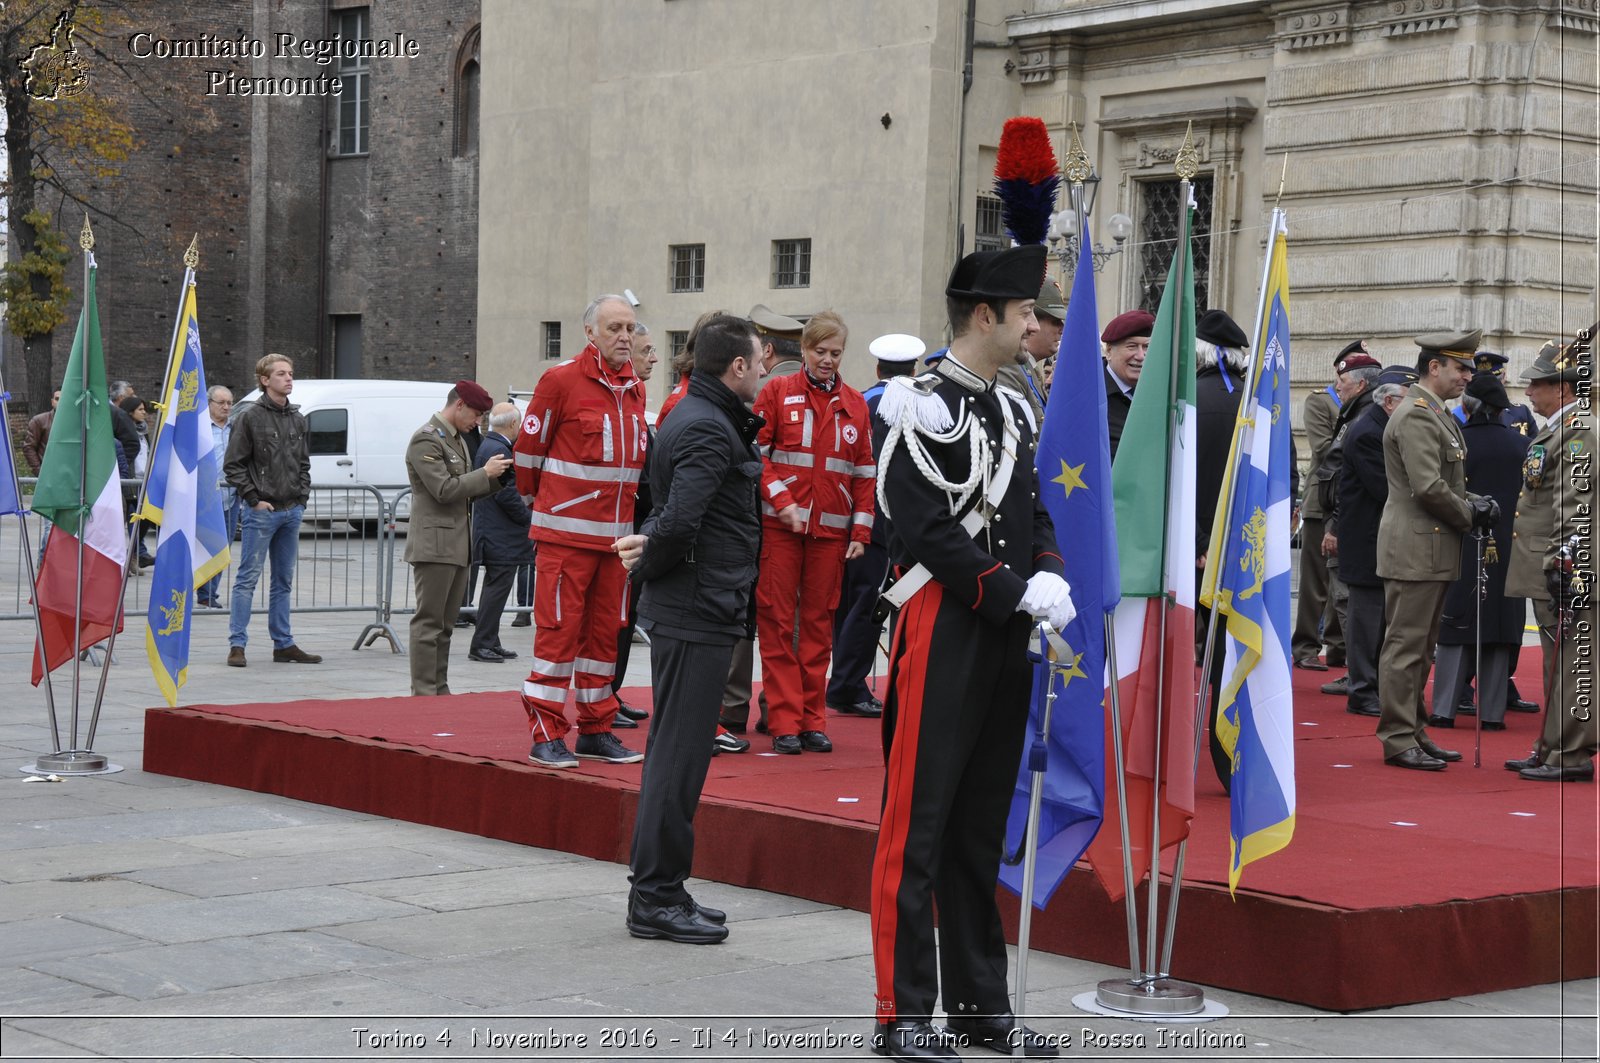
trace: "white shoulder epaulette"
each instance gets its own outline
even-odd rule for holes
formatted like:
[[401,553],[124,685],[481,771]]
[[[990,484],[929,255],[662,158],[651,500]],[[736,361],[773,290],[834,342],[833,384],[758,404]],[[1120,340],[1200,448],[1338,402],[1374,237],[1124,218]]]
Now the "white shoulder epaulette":
[[1036,438],[1039,430],[1031,404],[1023,394],[1010,386],[1002,384],[996,384],[996,389],[1020,409],[1030,427],[1031,432]]
[[941,378],[932,372],[915,376],[901,376],[889,378],[879,402],[878,414],[890,426],[913,427],[930,434],[942,435],[954,428],[954,420],[946,403],[934,391]]

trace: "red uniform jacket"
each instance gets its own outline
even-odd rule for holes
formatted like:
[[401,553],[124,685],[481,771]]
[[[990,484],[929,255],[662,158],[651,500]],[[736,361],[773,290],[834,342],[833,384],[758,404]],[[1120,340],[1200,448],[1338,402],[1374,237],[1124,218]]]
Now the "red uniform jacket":
[[517,489],[532,511],[530,539],[608,551],[615,540],[633,532],[634,505],[648,442],[643,389],[629,361],[616,371],[606,368],[592,343],[573,359],[544,372],[528,405],[514,449]]
[[764,525],[784,529],[776,514],[791,504],[798,505],[807,534],[818,538],[848,539],[865,544],[869,542],[875,511],[875,466],[871,442],[870,414],[861,394],[840,380],[830,392],[814,386],[804,372],[772,378],[761,390],[753,409],[766,421],[756,440],[763,454],[762,503]]

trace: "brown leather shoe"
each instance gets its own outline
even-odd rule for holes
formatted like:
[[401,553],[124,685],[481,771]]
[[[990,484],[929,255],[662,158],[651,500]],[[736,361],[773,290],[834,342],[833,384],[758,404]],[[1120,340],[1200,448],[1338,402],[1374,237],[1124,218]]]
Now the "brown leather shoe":
[[1386,758],[1386,763],[1394,766],[1418,770],[1435,771],[1443,770],[1446,766],[1445,762],[1434,758],[1426,753],[1420,747],[1412,747],[1399,754]]
[[242,668],[247,667],[247,662],[243,646],[232,646],[230,648],[226,662],[228,666]]
[[295,645],[281,649],[273,649],[273,663],[320,664],[323,658],[319,655],[307,654]]

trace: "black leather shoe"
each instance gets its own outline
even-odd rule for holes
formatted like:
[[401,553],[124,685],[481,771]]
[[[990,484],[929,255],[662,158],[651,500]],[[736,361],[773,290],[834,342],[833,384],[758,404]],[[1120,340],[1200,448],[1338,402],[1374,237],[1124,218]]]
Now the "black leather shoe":
[[1321,685],[1320,690],[1323,694],[1338,696],[1349,696],[1349,675],[1344,675],[1333,681]]
[[1462,754],[1457,751],[1444,749],[1426,738],[1419,740],[1419,746],[1429,756],[1437,760],[1445,762],[1455,762],[1462,760]]
[[531,614],[523,613],[517,615],[510,625],[513,627],[527,627],[532,626]]
[[1294,667],[1306,670],[1321,671],[1327,671],[1329,666],[1317,657],[1313,656],[1294,660]]
[[1540,711],[1539,705],[1531,701],[1520,699],[1509,700],[1506,707],[1509,711],[1513,711],[1529,713],[1536,713]]
[[831,741],[826,734],[820,731],[802,731],[799,736],[801,747],[807,752],[827,753],[832,752],[833,748]]
[[639,724],[635,721],[619,711],[613,716],[612,725],[613,730],[620,729],[637,729]]
[[504,663],[505,658],[493,649],[478,650],[470,651],[468,655],[469,660],[487,663]]
[[1325,656],[1326,665],[1332,668],[1339,668],[1346,667],[1347,663],[1346,657],[1343,653],[1331,652]]
[[618,713],[631,719],[636,721],[649,718],[650,714],[648,710],[639,709],[625,703],[618,698]]
[[1371,717],[1377,717],[1381,716],[1381,711],[1378,707],[1367,706],[1359,707],[1347,705],[1346,711],[1351,714],[1355,715]]
[[494,651],[501,657],[508,660],[517,658],[519,654],[500,645],[494,646]]
[[1476,707],[1474,702],[1471,697],[1465,697],[1456,705],[1456,714],[1459,716],[1471,716],[1476,715]]
[[802,751],[802,744],[799,735],[775,736],[772,741],[772,746],[775,753],[787,755],[799,755]]
[[1418,747],[1411,747],[1403,752],[1387,758],[1385,762],[1394,766],[1418,770],[1433,771],[1443,770],[1446,766],[1445,762],[1434,758]]
[[723,942],[730,934],[727,928],[702,918],[690,900],[667,906],[655,905],[635,895],[630,903],[625,925],[632,936],[648,939],[663,939],[686,944],[711,944]]
[[960,1063],[962,1057],[953,1050],[952,1039],[949,1034],[927,1022],[896,1021],[888,1024],[877,1024],[870,1046],[874,1053],[892,1058],[921,1060],[927,1063]]
[[1450,729],[1455,728],[1455,721],[1453,717],[1448,717],[1437,715],[1430,715],[1427,720],[1428,727],[1436,727]]
[[871,718],[881,717],[883,709],[882,702],[875,698],[869,697],[866,701],[850,704],[827,703],[827,707],[841,714]]
[[1051,1041],[1025,1025],[1018,1029],[1013,1013],[983,1017],[950,1017],[948,1028],[963,1048],[972,1043],[1004,1055],[1016,1055],[1016,1048],[1020,1045],[1025,1056],[1032,1058],[1054,1058],[1059,1056],[1059,1048]]
[[1538,781],[1571,782],[1592,782],[1594,774],[1594,770],[1592,764],[1562,767],[1550,764],[1543,764],[1537,767],[1524,769],[1519,772],[1521,778]]
[[764,735],[770,733],[768,723],[764,717],[759,719],[755,725],[755,730],[759,733]]
[[1506,731],[1506,724],[1502,721],[1481,721],[1480,725],[1483,731]]
[[1542,756],[1536,749],[1525,759],[1504,761],[1504,766],[1507,770],[1516,772],[1539,767],[1542,763]]
[[703,906],[690,895],[689,902],[702,919],[719,926],[725,924],[727,917],[726,912],[721,910]]

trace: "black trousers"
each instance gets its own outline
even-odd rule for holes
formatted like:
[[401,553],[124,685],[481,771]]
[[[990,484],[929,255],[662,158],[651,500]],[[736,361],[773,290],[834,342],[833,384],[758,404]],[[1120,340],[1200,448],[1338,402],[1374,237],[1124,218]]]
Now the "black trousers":
[[491,565],[485,564],[484,568],[484,582],[477,610],[475,629],[470,648],[474,652],[494,649],[500,645],[500,629],[503,611],[516,577],[517,565]]
[[626,590],[628,604],[627,621],[619,631],[614,676],[611,686],[613,694],[617,695],[624,684],[626,673],[631,656],[631,649],[637,624],[637,610],[638,588],[630,584]]
[[[1031,619],[1018,613],[1001,625],[986,622],[933,581],[911,598],[897,616],[890,674],[894,677],[883,717],[887,760],[884,804],[872,871],[871,910],[878,1021],[929,1021],[942,986],[943,1008],[952,1015],[991,1015],[1009,1012],[1005,942],[995,895],[1006,821],[1019,770],[1033,675],[1025,654]],[[935,902],[940,925],[936,958],[934,931]]]
[[861,557],[845,562],[840,601],[834,616],[832,673],[824,699],[828,705],[854,705],[868,700],[870,693],[866,680],[876,659],[882,624],[873,620],[881,586],[887,572],[888,562],[886,549],[874,543],[868,543]]
[[679,904],[688,896],[682,885],[691,871],[694,843],[693,820],[712,755],[720,698],[733,650],[732,642],[713,644],[684,641],[656,631],[651,631],[651,659],[655,700],[645,758],[630,858],[631,882],[643,900],[659,905]]

